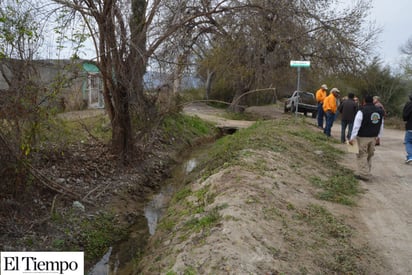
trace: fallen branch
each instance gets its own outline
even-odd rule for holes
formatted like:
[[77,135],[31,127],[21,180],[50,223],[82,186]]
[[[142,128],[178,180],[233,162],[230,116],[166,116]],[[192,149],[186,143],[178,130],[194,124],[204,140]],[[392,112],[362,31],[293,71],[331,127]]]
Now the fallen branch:
[[40,172],[40,171],[36,169],[28,162],[23,160],[12,150],[7,141],[4,137],[0,131],[0,140],[3,145],[8,152],[11,157],[17,162],[17,161],[21,162],[31,175],[43,185],[49,189],[72,199],[76,200],[80,200],[86,203],[94,205],[93,203],[87,201],[81,200],[81,195],[51,180]]
[[63,195],[72,199],[82,201],[89,204],[94,204],[91,202],[82,200],[81,195],[51,180],[44,175],[38,170],[31,166],[30,164],[26,163],[25,166],[30,169],[29,170],[33,177],[34,177],[39,181],[45,186],[50,189]]

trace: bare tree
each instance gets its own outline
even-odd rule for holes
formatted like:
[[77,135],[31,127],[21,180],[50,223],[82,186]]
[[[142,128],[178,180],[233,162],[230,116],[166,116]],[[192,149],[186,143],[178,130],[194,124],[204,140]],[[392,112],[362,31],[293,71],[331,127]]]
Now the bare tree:
[[0,177],[5,179],[2,191],[6,194],[10,194],[17,197],[25,192],[27,176],[31,174],[29,166],[31,159],[31,153],[36,143],[40,127],[47,114],[40,104],[45,95],[43,84],[40,79],[34,61],[39,48],[42,44],[42,26],[36,19],[39,10],[37,6],[29,1],[4,0],[0,4],[0,73],[3,87],[0,92]]
[[35,67],[33,63],[35,55],[42,43],[41,30],[41,26],[35,19],[37,8],[27,1],[20,1],[8,0],[1,3],[0,8],[0,18],[2,18],[0,25],[1,30],[0,39],[0,73],[6,87],[0,93],[0,117],[5,120],[8,127],[5,128],[9,134],[8,139],[15,148],[28,147],[33,145],[34,134],[33,130],[38,122],[40,113],[38,107],[41,84]]
[[[231,72],[235,70],[235,64],[248,69],[237,79],[238,86],[243,80],[243,92],[250,88],[259,88],[273,85],[287,87],[294,79],[290,73],[289,64],[290,60],[311,60],[311,74],[316,77],[322,78],[335,73],[357,70],[365,64],[378,32],[373,26],[368,26],[365,19],[370,6],[370,1],[358,1],[354,4],[344,9],[337,1],[314,1],[310,0],[292,1],[267,1],[263,0],[257,1],[246,1],[250,7],[246,10],[240,10],[236,14],[224,17],[220,17],[218,21],[222,28],[230,31],[222,32],[218,39],[228,41],[223,43],[214,43],[213,47],[225,47],[225,58],[218,58],[219,51],[214,49],[209,51],[208,59],[223,62],[205,62],[204,64],[215,64],[214,71],[220,70],[220,74],[216,74],[216,81],[224,78],[230,87],[235,88],[229,81]],[[233,99],[242,93],[242,88],[236,88]]]
[[402,53],[409,56],[412,56],[412,37],[408,39],[403,46],[402,45],[400,49],[401,53]]
[[[208,24],[208,14],[225,13],[232,1],[225,0],[215,1],[165,1],[155,0],[151,1],[139,0],[124,1],[120,0],[105,0],[97,2],[93,0],[52,0],[56,3],[70,9],[74,13],[80,14],[89,28],[96,47],[97,57],[97,63],[102,73],[104,81],[104,93],[106,108],[111,119],[113,133],[112,140],[114,149],[123,154],[124,160],[130,151],[133,143],[133,129],[149,129],[157,115],[153,100],[144,92],[143,78],[150,60],[167,42],[176,38],[175,34],[189,30],[191,24]],[[181,50],[177,50],[177,56],[168,62],[178,64],[176,71],[178,75],[181,74],[182,69],[187,53],[183,44],[191,43],[191,39],[182,38],[177,41]],[[171,13],[171,8],[177,8],[178,12]],[[136,121],[137,125],[132,125],[132,121]]]
[[[321,1],[309,0],[293,1],[279,0],[275,1],[263,0],[208,0],[204,1],[186,0],[104,0],[100,1],[86,0],[52,0],[56,3],[70,9],[75,14],[80,14],[88,27],[93,38],[97,51],[97,63],[103,75],[105,103],[112,122],[113,135],[112,139],[114,149],[126,156],[133,143],[134,129],[149,129],[157,115],[153,100],[144,92],[143,77],[148,66],[157,58],[157,62],[164,68],[171,68],[170,72],[174,72],[174,90],[178,89],[182,73],[190,62],[194,50],[199,41],[206,41],[205,36],[212,42],[211,47],[226,45],[228,49],[233,48],[226,60],[230,60],[233,78],[230,82],[234,91],[240,94],[259,85],[266,85],[272,78],[269,72],[285,66],[292,57],[313,61],[314,68],[322,68],[326,73],[338,70],[343,70],[360,63],[373,37],[373,32],[362,33],[363,19],[368,8],[367,0],[359,0],[353,8],[338,12],[333,5],[338,1]],[[238,69],[233,70],[233,64],[239,65]],[[132,125],[132,121],[137,121],[139,125]],[[212,68],[211,75],[218,70]]]
[[404,71],[405,76],[406,76],[410,79],[412,75],[412,38],[411,36],[400,48],[400,52],[405,55],[405,57],[402,61],[401,65]]

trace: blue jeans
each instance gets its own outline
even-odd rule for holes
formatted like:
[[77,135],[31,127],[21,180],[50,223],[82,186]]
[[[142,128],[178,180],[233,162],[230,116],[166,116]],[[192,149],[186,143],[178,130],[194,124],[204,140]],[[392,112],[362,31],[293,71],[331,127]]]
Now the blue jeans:
[[[350,139],[353,127],[353,122],[345,120],[342,120],[341,123],[341,142],[344,143],[345,141]],[[348,132],[345,140],[345,136],[346,128],[348,128]]]
[[324,128],[323,127],[323,122],[325,114],[323,108],[323,103],[318,103],[317,108],[317,119],[318,127]]
[[406,158],[408,159],[412,159],[412,130],[407,130],[405,133],[405,137],[404,142],[407,155]]
[[333,123],[335,119],[335,114],[331,112],[327,112],[326,115],[326,125],[324,129],[324,133],[328,136],[330,137],[331,135],[331,129],[333,125]]

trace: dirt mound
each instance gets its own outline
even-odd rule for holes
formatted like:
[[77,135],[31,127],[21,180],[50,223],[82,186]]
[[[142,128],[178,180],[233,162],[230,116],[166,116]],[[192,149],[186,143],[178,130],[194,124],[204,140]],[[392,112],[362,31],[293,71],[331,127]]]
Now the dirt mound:
[[[278,149],[276,141],[270,141],[273,133],[266,135],[259,134],[251,140],[266,140],[268,149],[246,149],[241,151],[234,164],[226,163],[217,171],[205,179],[201,178],[190,185],[169,208],[168,213],[163,219],[156,234],[151,238],[149,248],[141,263],[141,274],[333,274],[392,274],[392,269],[378,250],[372,250],[368,241],[363,234],[368,234],[358,225],[357,208],[324,201],[316,197],[317,189],[309,182],[314,175],[328,175],[331,170],[327,167],[319,167],[315,158],[323,156],[321,151],[314,152],[312,148],[303,148],[304,140],[292,134],[294,127],[309,127],[296,122],[296,125],[286,124],[292,135],[277,138],[288,139],[295,147],[285,153]],[[278,118],[284,116],[279,110],[269,115],[270,108],[260,108],[266,112],[265,116]],[[281,122],[279,127],[286,130],[285,125]],[[259,108],[252,108],[253,112],[258,112]],[[222,122],[218,117],[215,122]],[[210,111],[208,119],[212,119]],[[317,131],[314,126],[311,131]]]

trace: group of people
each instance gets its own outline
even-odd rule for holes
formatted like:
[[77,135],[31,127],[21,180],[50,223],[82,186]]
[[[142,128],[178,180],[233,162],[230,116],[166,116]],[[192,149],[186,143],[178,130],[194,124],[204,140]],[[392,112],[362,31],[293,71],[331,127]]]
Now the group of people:
[[[317,115],[318,127],[323,130],[323,131],[329,138],[331,135],[331,129],[335,120],[335,116],[337,111],[339,102],[340,92],[337,88],[332,88],[328,96],[327,92],[328,88],[326,84],[322,84],[320,89],[316,92],[315,96],[318,104],[317,107]],[[326,122],[324,127],[324,117]]]
[[[331,135],[331,129],[335,120],[340,113],[341,117],[341,142],[344,143],[350,139],[356,114],[362,105],[360,105],[358,97],[353,93],[349,93],[346,97],[340,98],[340,91],[336,88],[332,88],[329,94],[327,92],[328,89],[326,84],[323,84],[320,89],[316,93],[316,98],[318,105],[317,120],[318,126],[329,138]],[[373,96],[373,104],[377,107],[381,108],[385,118],[386,112],[378,96]],[[380,137],[376,137],[375,145],[380,145]],[[324,121],[326,121],[325,127],[324,125]],[[364,101],[363,105],[367,103]]]
[[[336,88],[331,88],[329,95],[327,85],[323,84],[316,92],[315,96],[318,103],[317,122],[318,127],[323,130],[324,134],[329,137],[331,136],[331,128],[339,113],[341,116],[341,143],[348,143],[352,145],[357,142],[359,149],[357,156],[359,170],[356,177],[365,181],[370,179],[371,175],[371,159],[374,154],[375,146],[380,146],[380,138],[383,131],[384,119],[386,115],[385,109],[378,96],[372,96],[368,95],[363,98],[363,102],[361,105],[354,93],[350,93],[345,97],[341,99],[340,91]],[[407,164],[412,163],[412,95],[409,95],[410,101],[405,106],[403,110],[403,119],[406,123],[405,146],[407,156],[405,161]],[[324,117],[326,123],[324,124]]]

